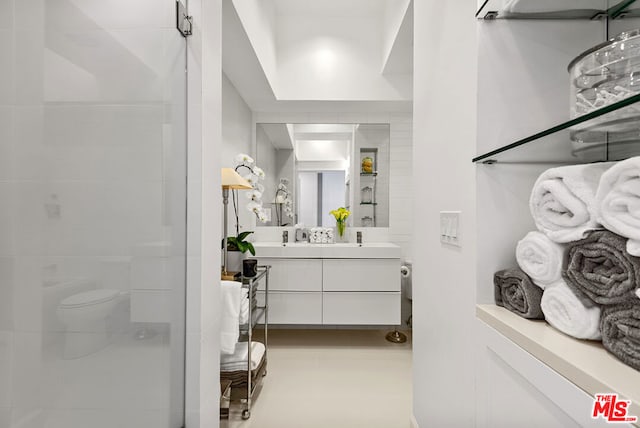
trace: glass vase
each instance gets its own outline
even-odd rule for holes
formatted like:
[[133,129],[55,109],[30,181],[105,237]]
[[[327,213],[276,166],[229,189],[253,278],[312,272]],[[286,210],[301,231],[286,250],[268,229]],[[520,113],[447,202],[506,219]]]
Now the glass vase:
[[341,243],[347,242],[346,231],[346,222],[344,221],[336,221],[336,242]]

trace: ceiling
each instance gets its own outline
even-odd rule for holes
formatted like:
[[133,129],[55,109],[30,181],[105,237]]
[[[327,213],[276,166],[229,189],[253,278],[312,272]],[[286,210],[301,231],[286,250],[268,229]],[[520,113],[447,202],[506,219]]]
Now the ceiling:
[[273,0],[277,15],[286,16],[320,16],[345,17],[370,16],[381,17],[386,6],[389,0],[285,0]]
[[[267,112],[271,111],[346,112],[411,111],[412,106],[413,30],[412,3],[407,0],[259,0],[260,6],[268,8],[269,13],[248,15],[247,0],[223,0],[223,71],[253,111]],[[318,54],[309,51],[319,43],[319,37],[337,47],[335,69],[331,76],[318,69]],[[275,64],[266,64],[263,38],[273,44],[271,55]],[[256,31],[256,16],[265,21],[262,33]],[[235,8],[238,2],[245,2],[240,9]]]

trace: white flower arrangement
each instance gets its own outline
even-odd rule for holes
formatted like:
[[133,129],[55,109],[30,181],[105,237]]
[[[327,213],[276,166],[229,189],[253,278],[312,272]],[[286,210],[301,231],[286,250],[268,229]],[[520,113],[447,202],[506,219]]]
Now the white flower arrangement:
[[282,225],[284,223],[283,214],[289,218],[294,218],[293,209],[293,202],[291,198],[291,194],[288,189],[287,185],[290,181],[286,178],[280,178],[276,193],[275,195],[274,202],[276,205],[276,212],[278,219],[278,225]]
[[[236,164],[235,169],[254,189],[247,193],[247,198],[250,200],[247,205],[247,209],[255,214],[258,221],[264,223],[268,220],[262,204],[262,196],[264,192],[264,187],[260,182],[266,176],[264,171],[255,164],[255,160],[251,156],[241,153],[235,156],[235,160]],[[237,219],[237,195],[234,194],[234,209],[236,209],[236,229],[239,234],[239,227]]]
[[255,189],[247,193],[246,194],[247,198],[254,202],[259,201],[261,200],[262,196],[262,192],[254,188]]

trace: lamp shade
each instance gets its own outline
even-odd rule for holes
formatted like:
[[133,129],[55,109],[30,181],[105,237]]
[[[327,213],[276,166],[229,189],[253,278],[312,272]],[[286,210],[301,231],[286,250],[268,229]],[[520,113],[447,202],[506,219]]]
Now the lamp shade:
[[253,188],[251,184],[237,173],[233,168],[222,168],[221,171],[222,184],[222,188],[227,189],[232,189],[247,190]]

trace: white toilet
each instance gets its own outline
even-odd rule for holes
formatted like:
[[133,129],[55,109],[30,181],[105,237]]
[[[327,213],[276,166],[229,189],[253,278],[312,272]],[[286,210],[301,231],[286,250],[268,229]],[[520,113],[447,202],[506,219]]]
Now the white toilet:
[[72,295],[62,300],[57,309],[58,317],[65,327],[64,359],[72,359],[82,357],[96,352],[109,344],[109,338],[107,321],[117,304],[120,293],[118,290],[106,289],[97,289]]

